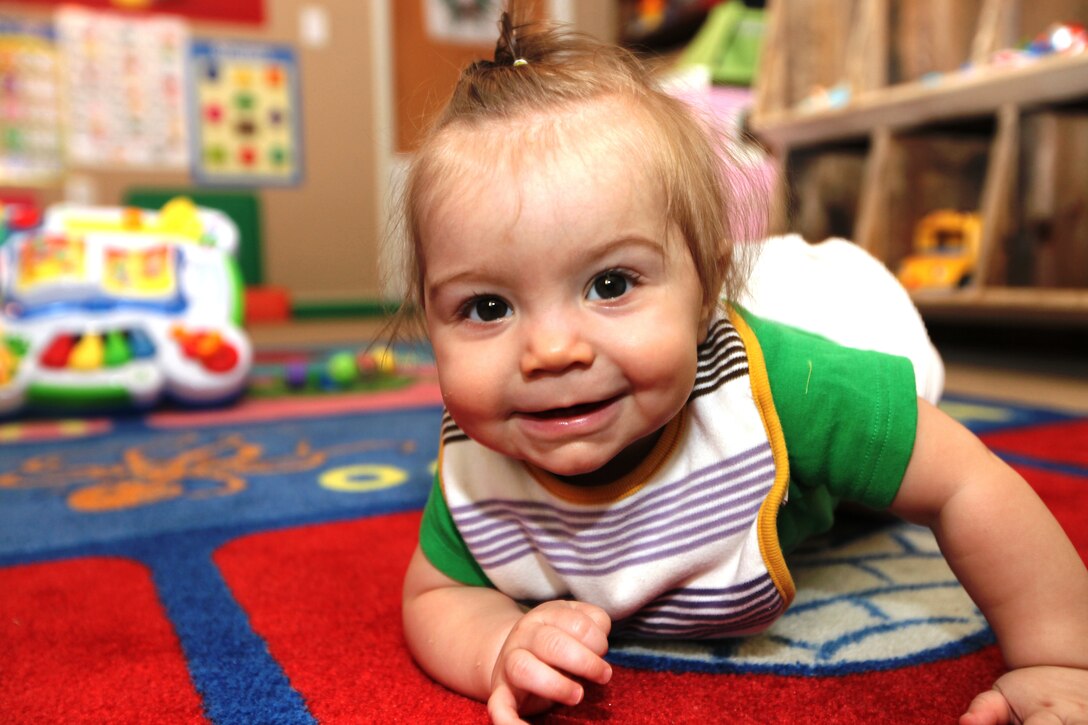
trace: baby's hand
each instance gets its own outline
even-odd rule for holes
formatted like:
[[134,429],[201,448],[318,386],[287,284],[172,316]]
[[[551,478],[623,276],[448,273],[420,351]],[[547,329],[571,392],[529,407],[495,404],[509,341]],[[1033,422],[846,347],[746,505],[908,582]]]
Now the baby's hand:
[[602,609],[585,603],[559,600],[544,603],[526,613],[511,630],[500,652],[494,668],[488,709],[493,722],[498,724],[523,722],[518,713],[532,714],[542,711],[555,702],[571,705],[579,704],[584,694],[583,688],[571,676],[583,678],[601,684],[608,683],[613,672],[603,658],[608,648],[607,636],[611,626],[610,618]]
[[1034,723],[1088,723],[1088,670],[1066,667],[1036,666],[1012,670],[997,680],[993,689],[977,696],[960,720],[960,725],[1003,725],[1007,723],[1021,723],[1034,725]]

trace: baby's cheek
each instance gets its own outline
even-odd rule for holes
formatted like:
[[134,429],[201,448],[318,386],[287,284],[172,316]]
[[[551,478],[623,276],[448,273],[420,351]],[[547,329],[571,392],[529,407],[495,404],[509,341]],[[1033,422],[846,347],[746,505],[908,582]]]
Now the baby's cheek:
[[489,374],[479,366],[469,365],[452,365],[440,368],[439,381],[445,406],[460,426],[464,427],[480,425],[495,417],[498,411],[501,386],[494,376]]
[[680,384],[685,380],[693,381],[697,367],[697,344],[690,335],[680,334],[680,330],[674,327],[662,329],[660,333],[654,335],[653,341],[650,345],[643,341],[627,355],[629,376],[649,386]]

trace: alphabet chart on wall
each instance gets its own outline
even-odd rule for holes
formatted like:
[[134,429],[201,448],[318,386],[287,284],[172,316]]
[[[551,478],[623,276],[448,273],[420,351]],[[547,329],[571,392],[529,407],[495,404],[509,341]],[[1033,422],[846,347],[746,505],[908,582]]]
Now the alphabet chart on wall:
[[56,178],[64,167],[61,153],[59,92],[57,87],[58,57],[53,41],[52,30],[48,24],[0,20],[0,183],[12,185],[46,183]]
[[67,104],[67,149],[70,162],[91,166],[181,168],[188,166],[188,147],[184,87],[185,54],[189,33],[187,23],[181,18],[163,15],[128,16],[65,5],[56,14],[57,39],[65,60],[65,97]]
[[190,53],[191,105],[194,132],[192,142],[193,176],[200,182],[210,184],[293,184],[299,181],[302,169],[298,67],[293,49],[288,46],[248,42],[214,42],[193,40]]

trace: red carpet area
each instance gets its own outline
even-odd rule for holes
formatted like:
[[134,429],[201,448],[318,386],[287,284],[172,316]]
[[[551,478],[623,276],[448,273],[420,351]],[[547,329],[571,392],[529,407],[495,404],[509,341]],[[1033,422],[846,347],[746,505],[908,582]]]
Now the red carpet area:
[[[6,723],[482,723],[486,709],[433,684],[414,666],[402,642],[398,593],[431,477],[440,414],[434,381],[423,375],[394,390],[281,401],[247,401],[230,410],[70,421],[0,423],[0,717]],[[586,703],[545,714],[543,722],[686,723],[723,722],[950,723],[1002,670],[988,627],[951,577],[926,530],[875,520],[849,520],[832,536],[814,543],[790,561],[801,592],[787,616],[764,636],[738,642],[614,642],[614,682],[588,690]],[[1035,486],[1088,559],[1088,419],[977,400],[953,399],[944,408],[973,427]]]

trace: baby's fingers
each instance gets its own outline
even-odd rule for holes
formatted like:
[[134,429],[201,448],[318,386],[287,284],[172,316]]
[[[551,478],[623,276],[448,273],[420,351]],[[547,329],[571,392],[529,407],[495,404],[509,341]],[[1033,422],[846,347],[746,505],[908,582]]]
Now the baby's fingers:
[[534,630],[531,637],[524,645],[538,659],[546,664],[570,674],[587,679],[600,684],[605,684],[610,680],[612,672],[610,667],[601,656],[607,649],[607,637],[595,628],[579,628],[574,632],[562,623],[557,625],[545,625]]
[[489,716],[494,725],[521,725],[526,722],[518,715],[518,703],[514,693],[507,685],[501,685],[492,692],[487,704]]
[[1088,725],[1088,669],[1052,666],[1030,666],[1011,670],[1003,675],[995,684],[994,689],[977,696],[960,720],[961,725],[1002,725],[1012,722],[1028,725]]
[[975,697],[968,709],[959,719],[959,725],[1003,725],[1008,722],[1011,714],[1006,701],[998,690],[990,690]]
[[589,617],[600,630],[607,635],[610,631],[611,625],[611,620],[608,614],[601,608],[595,605],[573,600],[567,600],[564,603],[571,608]]
[[544,623],[568,634],[597,655],[604,655],[608,649],[608,635],[611,625],[611,620],[603,610],[596,606],[574,601],[554,601],[541,606],[533,612]]
[[520,691],[531,694],[548,701],[574,705],[580,702],[584,694],[582,686],[567,676],[556,670],[555,667],[570,671],[578,666],[578,657],[572,653],[561,653],[556,656],[556,662],[546,663],[535,654],[525,649],[515,649],[508,653],[502,661],[502,680],[514,691]]

